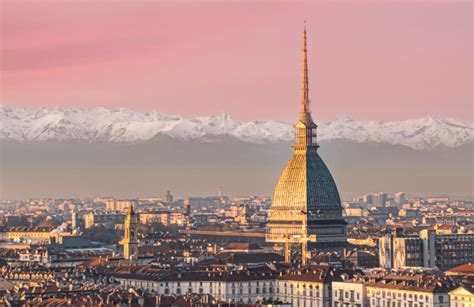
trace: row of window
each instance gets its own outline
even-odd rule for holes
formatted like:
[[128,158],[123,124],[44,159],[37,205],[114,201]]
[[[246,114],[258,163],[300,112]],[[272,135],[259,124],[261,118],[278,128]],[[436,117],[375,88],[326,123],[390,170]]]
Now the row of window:
[[[248,286],[248,290],[246,294],[252,294],[253,290],[251,289],[255,289],[255,294],[261,294],[259,293],[266,294],[266,293],[273,294],[273,287],[269,286],[268,290],[265,283],[263,287],[252,288],[250,284]],[[132,286],[141,287],[149,289],[153,289],[153,282],[137,281],[129,281],[124,283]],[[165,284],[164,294],[170,294],[169,283],[168,282],[160,284],[161,288]],[[182,293],[181,287],[181,283],[177,281],[177,286],[176,291],[177,295]],[[217,282],[218,286],[217,293],[215,294],[221,295],[221,284]],[[190,281],[189,284],[188,293],[193,293],[192,284]],[[209,293],[213,295],[214,289],[212,286],[212,281],[210,285]],[[239,294],[245,294],[242,287],[242,283],[240,283]],[[200,287],[198,291],[201,295],[203,293],[202,282],[200,282]],[[235,296],[236,292],[235,288],[232,288],[232,294]]]
[[[343,289],[339,289],[339,291],[334,291],[334,297],[335,299],[344,300],[344,299],[354,301],[355,299],[359,300],[360,298],[360,293],[353,290],[345,291]],[[338,292],[340,293],[337,293]]]

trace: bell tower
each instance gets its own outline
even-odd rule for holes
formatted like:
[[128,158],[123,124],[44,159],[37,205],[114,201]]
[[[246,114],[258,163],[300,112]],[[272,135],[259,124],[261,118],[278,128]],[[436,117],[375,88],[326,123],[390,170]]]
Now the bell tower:
[[124,226],[124,236],[121,242],[123,246],[123,252],[124,258],[128,260],[132,263],[135,263],[138,259],[138,250],[137,229],[138,227],[137,216],[134,211],[133,204],[131,204],[127,213]]

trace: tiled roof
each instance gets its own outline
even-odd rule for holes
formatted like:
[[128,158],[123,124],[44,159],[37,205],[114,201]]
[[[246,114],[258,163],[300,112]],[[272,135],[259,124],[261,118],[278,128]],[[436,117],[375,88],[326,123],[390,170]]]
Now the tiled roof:
[[417,281],[407,281],[387,280],[385,279],[377,281],[373,280],[366,283],[367,287],[385,288],[402,290],[433,293],[447,293],[457,287],[456,284],[449,281],[437,278],[428,278],[426,277],[421,280]]
[[328,283],[334,281],[342,280],[342,275],[345,274],[348,278],[361,273],[361,271],[355,270],[350,270],[338,269],[325,265],[313,265],[302,268],[293,268],[282,272],[278,279],[283,280],[303,281],[312,282],[317,282]]
[[276,271],[271,269],[267,266],[262,266],[237,270],[231,270],[222,268],[210,270],[204,270],[200,269],[191,271],[175,271],[171,272],[166,270],[158,269],[154,269],[151,265],[145,266],[133,266],[135,267],[126,266],[119,268],[107,273],[108,275],[112,275],[118,278],[141,280],[146,280],[163,282],[172,281],[180,281],[184,282],[193,281],[234,281],[257,280],[263,280],[274,279],[276,276]]
[[470,264],[464,264],[453,268],[447,271],[449,273],[464,273],[473,274],[474,272],[474,264],[468,263]]
[[282,209],[284,208],[296,210],[313,211],[324,208],[333,209],[341,209],[341,203],[338,190],[329,170],[323,161],[317,153],[299,154],[295,153],[288,162],[281,174],[275,189],[272,204],[272,209]]

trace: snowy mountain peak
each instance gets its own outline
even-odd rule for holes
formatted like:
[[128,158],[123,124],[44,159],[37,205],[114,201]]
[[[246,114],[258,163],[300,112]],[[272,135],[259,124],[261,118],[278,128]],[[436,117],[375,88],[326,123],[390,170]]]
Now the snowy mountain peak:
[[[197,139],[209,136],[232,136],[245,142],[261,143],[293,140],[293,124],[269,120],[243,121],[233,119],[229,114],[221,112],[209,117],[186,118],[181,116],[165,115],[156,111],[140,112],[125,108],[113,110],[102,107],[90,109],[68,108],[41,108],[36,110],[0,105],[0,139],[24,142],[53,140],[68,141],[104,142],[141,142],[149,140],[160,134],[182,139]],[[318,122],[318,135],[320,141],[329,141],[337,139],[347,139],[361,143],[374,142],[403,145],[419,150],[428,150],[438,147],[453,148],[474,141],[474,123],[450,118],[444,119],[427,116],[419,119],[399,121],[358,121],[345,116],[332,121]]]

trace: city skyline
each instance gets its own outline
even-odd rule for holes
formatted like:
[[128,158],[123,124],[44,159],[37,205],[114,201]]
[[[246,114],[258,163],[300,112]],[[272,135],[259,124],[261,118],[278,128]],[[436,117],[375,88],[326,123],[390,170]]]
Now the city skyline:
[[222,5],[214,2],[188,3],[154,2],[91,3],[79,1],[65,5],[54,1],[38,3],[2,1],[2,89],[1,104],[30,107],[55,106],[127,108],[188,116],[208,115],[223,111],[243,119],[272,119],[290,121],[296,113],[299,72],[295,64],[300,63],[297,36],[303,19],[308,21],[312,77],[309,81],[312,89],[312,107],[316,121],[331,119],[343,115],[359,119],[392,120],[421,117],[429,114],[472,121],[472,66],[470,38],[471,5],[469,1],[452,3],[438,2],[384,2],[374,6],[369,2],[303,2],[293,5],[284,2],[274,5],[264,2]]
[[0,306],[156,306],[391,307],[463,307],[474,299],[474,133],[472,87],[472,3],[465,1],[338,0],[302,1],[116,1],[0,0],[1,23],[0,102]]

